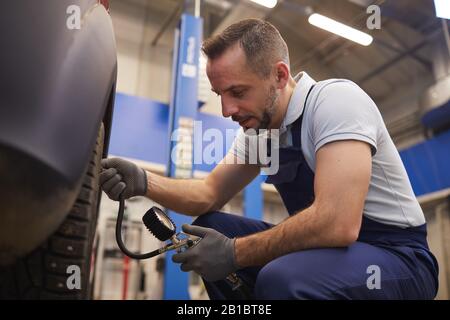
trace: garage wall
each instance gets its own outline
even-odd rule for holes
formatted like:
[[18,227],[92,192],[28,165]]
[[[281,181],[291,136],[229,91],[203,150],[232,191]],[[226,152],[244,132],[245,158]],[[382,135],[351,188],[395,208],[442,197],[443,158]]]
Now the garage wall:
[[110,0],[111,14],[116,37],[118,57],[118,76],[117,91],[128,94],[148,98],[165,103],[169,103],[172,62],[173,28],[169,28],[163,33],[156,46],[152,46],[151,42],[160,28],[167,14],[163,14],[155,8],[148,9],[148,1],[142,0]]
[[448,300],[450,297],[450,205],[450,188],[442,191],[427,195],[428,196],[419,197],[419,201],[423,209],[427,221],[428,241],[431,250],[437,259],[439,266],[439,290],[436,299],[441,300]]
[[413,145],[421,142],[425,139],[423,127],[420,122],[421,111],[420,98],[425,90],[434,82],[431,74],[424,78],[413,79],[412,84],[405,85],[398,87],[395,94],[382,101],[378,101],[377,104],[381,112],[389,132],[394,142],[399,150],[405,149]]

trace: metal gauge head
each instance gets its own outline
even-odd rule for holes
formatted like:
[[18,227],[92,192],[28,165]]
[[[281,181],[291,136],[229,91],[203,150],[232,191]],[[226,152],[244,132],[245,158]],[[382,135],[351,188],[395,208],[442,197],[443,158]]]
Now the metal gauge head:
[[176,232],[176,227],[174,223],[166,213],[162,210],[157,207],[153,207],[148,210],[145,214],[142,219],[144,224],[147,228],[155,237],[161,241],[165,241],[171,238]]

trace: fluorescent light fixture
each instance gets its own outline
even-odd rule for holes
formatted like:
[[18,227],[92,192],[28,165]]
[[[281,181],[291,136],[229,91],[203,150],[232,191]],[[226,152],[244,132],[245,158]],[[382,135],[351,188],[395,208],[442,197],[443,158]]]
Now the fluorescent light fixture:
[[308,20],[310,24],[350,40],[360,44],[364,46],[367,46],[371,44],[373,40],[373,37],[365,33],[341,23],[320,14],[315,13],[310,15]]
[[250,0],[253,2],[262,6],[269,8],[274,8],[276,6],[277,2],[277,0]]
[[437,17],[446,19],[450,19],[450,1],[448,0],[434,0],[435,8]]

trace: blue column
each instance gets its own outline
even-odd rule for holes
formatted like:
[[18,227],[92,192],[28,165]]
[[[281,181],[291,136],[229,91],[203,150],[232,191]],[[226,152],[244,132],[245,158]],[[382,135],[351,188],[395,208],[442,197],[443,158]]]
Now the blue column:
[[[183,14],[179,26],[176,31],[175,38],[172,83],[172,97],[170,106],[169,125],[169,137],[176,129],[178,133],[176,141],[171,141],[167,176],[178,178],[188,178],[192,176],[193,124],[197,114],[198,104],[198,71],[200,48],[202,37],[202,19],[188,14]],[[173,252],[169,251],[166,256],[164,288],[163,299],[189,299],[188,287],[189,283],[189,274],[181,271],[178,264],[174,264],[171,260]],[[191,223],[192,219],[174,212],[170,211],[168,213],[179,229],[183,223]],[[171,157],[172,153],[176,156]]]

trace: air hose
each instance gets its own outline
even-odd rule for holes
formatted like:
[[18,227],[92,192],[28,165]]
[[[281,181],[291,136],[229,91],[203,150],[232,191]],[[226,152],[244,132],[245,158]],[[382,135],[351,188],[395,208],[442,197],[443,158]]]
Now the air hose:
[[[194,240],[182,233],[176,234],[176,227],[173,221],[162,210],[155,206],[149,209],[144,215],[142,220],[147,229],[159,240],[163,242],[169,240],[172,242],[159,249],[145,253],[134,253],[127,249],[122,239],[122,227],[125,205],[125,201],[121,195],[119,201],[119,207],[116,225],[115,234],[117,243],[121,251],[130,258],[139,260],[151,258],[170,250],[175,250],[179,251],[187,250],[201,240],[201,238]],[[237,299],[251,299],[251,290],[234,272],[225,278],[231,286],[233,291],[236,292],[239,297]],[[187,237],[180,238],[181,235],[185,235]]]

